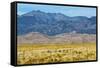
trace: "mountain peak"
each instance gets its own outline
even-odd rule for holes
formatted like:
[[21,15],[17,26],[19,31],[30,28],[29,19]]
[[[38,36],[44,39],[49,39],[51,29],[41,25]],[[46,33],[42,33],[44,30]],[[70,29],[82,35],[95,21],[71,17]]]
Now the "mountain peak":
[[33,16],[37,14],[41,14],[46,13],[39,10],[33,10],[27,13],[22,15],[23,16]]
[[95,34],[96,32],[96,17],[89,18],[84,16],[80,16],[70,17],[65,15],[61,13],[48,13],[38,10],[34,10],[25,14],[20,17],[18,15],[18,29],[17,27],[18,33],[17,31],[18,35],[26,34],[32,32],[37,32],[51,36],[64,33],[76,33],[76,32],[81,34],[85,33],[86,34]]

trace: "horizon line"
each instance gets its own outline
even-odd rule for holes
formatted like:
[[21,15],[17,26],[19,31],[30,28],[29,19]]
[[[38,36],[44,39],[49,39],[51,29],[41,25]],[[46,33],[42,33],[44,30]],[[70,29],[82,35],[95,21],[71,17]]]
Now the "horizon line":
[[[44,13],[48,13],[55,14],[53,13],[58,14],[62,14],[66,16],[73,17],[79,17],[79,15],[77,16],[73,16],[65,15],[64,13],[56,12],[57,13],[53,12],[47,12],[39,10],[31,10],[31,11],[24,13],[18,14],[17,12],[17,15],[21,16],[26,14],[30,12],[37,11],[39,11]],[[85,17],[90,18],[95,16],[96,18],[95,14],[94,16],[89,16],[91,17],[86,16],[82,16]],[[81,16],[81,15],[80,14],[80,16]]]

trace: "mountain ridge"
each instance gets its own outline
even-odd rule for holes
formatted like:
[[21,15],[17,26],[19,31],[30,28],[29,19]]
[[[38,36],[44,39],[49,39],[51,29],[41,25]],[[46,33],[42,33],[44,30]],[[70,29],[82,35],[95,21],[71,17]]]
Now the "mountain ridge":
[[61,13],[48,13],[38,10],[40,11],[33,11],[35,10],[32,11],[27,13],[20,16],[16,16],[18,17],[17,21],[18,19],[17,28],[17,35],[22,35],[27,34],[31,32],[37,32],[51,36],[64,33],[69,33],[75,31],[77,32],[75,33],[85,34],[83,33],[88,34],[96,34],[96,17],[94,16],[90,18],[84,16],[80,16],[70,17],[65,15]]

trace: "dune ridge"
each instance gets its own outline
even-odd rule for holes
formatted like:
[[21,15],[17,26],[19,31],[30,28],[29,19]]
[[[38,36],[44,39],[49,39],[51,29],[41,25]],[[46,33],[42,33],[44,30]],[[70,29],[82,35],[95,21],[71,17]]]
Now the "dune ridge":
[[96,35],[94,34],[83,34],[71,33],[67,33],[59,34],[54,36],[50,36],[46,35],[36,32],[32,32],[24,35],[17,36],[17,42],[18,44],[27,43],[81,43],[92,42],[90,43],[95,42],[96,42]]

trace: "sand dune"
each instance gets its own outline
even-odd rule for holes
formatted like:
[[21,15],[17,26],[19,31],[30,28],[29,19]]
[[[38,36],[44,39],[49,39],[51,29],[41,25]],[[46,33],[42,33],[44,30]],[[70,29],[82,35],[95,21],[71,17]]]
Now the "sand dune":
[[53,36],[49,36],[36,32],[32,32],[30,33],[25,35],[17,36],[17,42],[18,44],[25,43],[79,43],[92,42],[96,42],[96,35],[94,34],[78,34],[74,33],[76,34],[65,33]]

